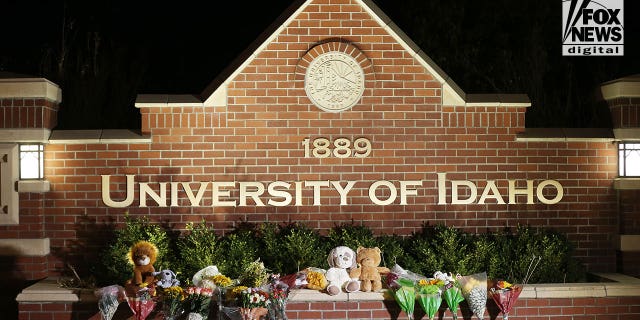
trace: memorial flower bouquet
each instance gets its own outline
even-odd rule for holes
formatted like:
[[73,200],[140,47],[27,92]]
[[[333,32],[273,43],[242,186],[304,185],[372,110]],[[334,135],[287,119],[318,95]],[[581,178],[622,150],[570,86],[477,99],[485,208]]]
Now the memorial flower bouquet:
[[500,310],[503,314],[503,319],[508,320],[509,314],[517,301],[524,287],[525,287],[540,261],[542,257],[534,255],[529,265],[521,285],[515,285],[503,280],[494,281],[489,289],[489,294]]
[[112,285],[95,290],[94,293],[98,299],[98,307],[103,320],[111,320],[117,309],[119,305],[125,298],[125,290],[122,286],[116,285]]
[[138,289],[132,294],[126,294],[126,300],[130,308],[134,315],[133,318],[136,320],[142,320],[146,319],[148,315],[152,312],[156,305],[156,302],[154,298],[155,292],[155,288],[153,284],[149,285],[142,283]]
[[433,320],[435,315],[439,309],[441,305],[442,301],[442,295],[444,288],[444,281],[437,279],[422,279],[418,281],[417,291],[418,291],[417,299],[428,318],[428,319]]
[[407,319],[413,319],[413,316],[415,308],[416,292],[414,282],[410,280],[400,278],[396,280],[398,287],[393,291],[394,297],[396,301],[407,316]]
[[416,287],[419,282],[424,280],[424,277],[410,271],[404,269],[396,264],[387,275],[387,286],[392,290],[394,298],[409,319],[413,319],[413,315],[415,310],[416,293]]
[[164,319],[168,320],[172,320],[176,319],[181,316],[184,311],[184,307],[185,293],[182,287],[178,286],[172,286],[162,290],[160,294],[162,305],[162,310]]
[[225,297],[226,301],[232,301],[231,306],[222,306],[221,311],[222,313],[219,314],[220,320],[223,313],[226,317],[232,320],[242,320],[241,307],[238,305],[241,305],[241,298],[244,291],[248,289],[248,286],[238,285],[228,288]]
[[286,310],[286,305],[288,300],[289,288],[287,284],[280,280],[280,274],[272,274],[269,278],[269,305],[268,310],[270,319],[275,320],[281,319],[286,320],[288,319],[285,312]]
[[447,302],[448,308],[452,313],[453,319],[457,319],[457,312],[460,302],[464,301],[464,297],[463,297],[459,282],[456,277],[449,273],[449,274],[438,271],[434,274],[434,278],[437,279],[442,280],[444,284],[442,298]]
[[479,319],[483,319],[483,316],[486,309],[487,295],[487,276],[486,272],[485,272],[464,276],[457,276],[459,282],[460,282],[462,294],[474,315],[476,315]]
[[217,286],[216,285],[213,279],[217,276],[221,274],[216,266],[208,266],[195,273],[192,279],[193,286],[197,287],[201,287],[213,289]]
[[200,320],[207,319],[210,309],[211,298],[213,294],[213,290],[211,288],[190,286],[185,290],[186,294],[186,308],[188,312],[188,320]]
[[521,293],[523,287],[518,285],[513,285],[506,281],[502,280],[498,280],[490,287],[489,293],[491,297],[498,307],[503,314],[503,319],[507,320],[509,318],[509,314],[515,304]]
[[262,288],[248,288],[242,291],[240,301],[241,299],[241,305],[240,312],[243,320],[256,320],[263,316],[266,316],[268,312],[268,308],[270,304],[270,297],[268,292]]
[[214,293],[216,297],[216,301],[218,308],[218,318],[222,320],[222,315],[224,312],[224,305],[229,299],[231,295],[227,295],[227,289],[234,285],[234,280],[220,273],[213,276],[209,277],[209,281],[213,284],[214,289]]

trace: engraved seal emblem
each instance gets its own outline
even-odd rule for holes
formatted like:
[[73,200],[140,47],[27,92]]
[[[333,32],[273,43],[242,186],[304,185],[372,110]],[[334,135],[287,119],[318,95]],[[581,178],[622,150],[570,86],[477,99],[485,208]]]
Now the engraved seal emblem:
[[316,106],[325,111],[330,112],[339,112],[347,110],[354,106],[360,99],[364,91],[364,73],[359,63],[351,56],[345,53],[336,51],[320,54],[309,65],[306,71],[305,78],[305,90],[308,97]]

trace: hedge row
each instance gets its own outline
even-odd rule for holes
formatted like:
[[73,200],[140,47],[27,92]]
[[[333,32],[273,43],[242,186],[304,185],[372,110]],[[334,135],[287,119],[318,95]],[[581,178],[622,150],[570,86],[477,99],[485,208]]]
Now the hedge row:
[[343,245],[351,247],[379,247],[383,254],[383,265],[389,267],[397,264],[405,269],[428,276],[437,271],[470,274],[486,271],[490,278],[498,278],[516,282],[522,281],[533,258],[540,258],[540,262],[529,283],[579,282],[585,279],[586,273],[583,265],[573,257],[573,247],[565,236],[551,229],[522,226],[479,234],[471,234],[449,226],[423,224],[421,230],[408,236],[388,235],[375,235],[368,227],[352,224],[337,225],[322,236],[318,231],[298,223],[279,224],[271,223],[252,224],[244,222],[232,232],[222,236],[204,222],[188,225],[187,232],[180,234],[151,223],[145,218],[127,218],[125,225],[115,231],[114,239],[101,254],[102,263],[92,272],[102,285],[121,284],[131,277],[131,267],[127,262],[126,255],[131,245],[139,240],[152,241],[159,248],[160,256],[155,265],[156,269],[172,269],[183,283],[188,283],[193,274],[206,266],[215,265],[225,275],[235,278],[244,265],[259,258],[271,272],[286,274],[294,273],[307,267],[328,268],[327,255],[333,247]]

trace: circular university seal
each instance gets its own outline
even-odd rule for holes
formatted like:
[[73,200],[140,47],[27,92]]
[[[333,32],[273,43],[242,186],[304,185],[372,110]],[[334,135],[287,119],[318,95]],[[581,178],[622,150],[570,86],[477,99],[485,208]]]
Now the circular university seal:
[[347,54],[342,52],[333,51],[322,54],[317,57],[311,62],[306,71],[305,78],[305,91],[310,100],[318,107],[323,110],[330,112],[339,112],[347,110],[356,104],[360,99],[364,91],[364,73],[360,65],[354,58]]

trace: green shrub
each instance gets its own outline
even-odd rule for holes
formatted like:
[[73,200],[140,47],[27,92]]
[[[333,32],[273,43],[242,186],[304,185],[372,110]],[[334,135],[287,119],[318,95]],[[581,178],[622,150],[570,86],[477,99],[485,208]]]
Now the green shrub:
[[219,239],[212,227],[207,226],[206,222],[203,221],[197,224],[189,223],[186,227],[187,233],[178,239],[176,246],[178,250],[177,255],[180,258],[174,263],[175,267],[174,271],[183,282],[190,283],[191,279],[196,272],[208,266],[221,264],[223,257]]
[[279,233],[280,241],[282,241],[282,251],[285,257],[282,264],[283,268],[282,273],[287,274],[293,273],[310,266],[328,269],[327,257],[329,250],[327,241],[324,241],[317,231],[301,224],[295,223],[284,227]]
[[435,226],[423,225],[421,232],[414,233],[406,244],[410,247],[410,253],[414,255],[417,265],[413,268],[417,268],[422,275],[430,275],[437,271],[467,274],[471,271],[470,264],[470,260],[474,257],[470,256],[469,235],[457,229],[440,225]]
[[579,281],[585,278],[585,274],[584,270],[578,262],[572,258],[573,247],[566,237],[550,229],[546,229],[534,228],[526,226],[518,226],[514,234],[506,233],[510,241],[503,243],[508,246],[509,250],[502,249],[511,253],[510,259],[505,259],[505,264],[504,269],[509,271],[508,276],[513,279],[523,280],[534,256],[539,257],[540,262],[532,276],[529,282],[536,283],[545,283],[574,282]]
[[[158,269],[170,268],[180,274],[179,279],[187,284],[195,272],[209,265],[215,265],[224,274],[232,278],[237,278],[245,266],[260,259],[269,271],[284,274],[291,274],[307,267],[329,268],[326,259],[331,248],[340,245],[346,245],[356,250],[358,246],[369,247],[377,246],[382,250],[383,260],[382,265],[390,268],[397,264],[406,269],[429,277],[436,271],[470,274],[486,271],[490,278],[500,278],[521,283],[530,267],[533,256],[541,260],[529,283],[577,282],[586,279],[586,272],[582,264],[573,257],[573,247],[565,236],[550,229],[534,228],[525,226],[480,234],[469,234],[455,228],[442,225],[430,226],[426,224],[418,231],[409,236],[385,235],[375,236],[369,228],[352,224],[339,225],[330,230],[326,236],[321,236],[318,231],[298,223],[279,225],[272,223],[253,224],[242,223],[232,232],[224,236],[216,235],[215,230],[204,222],[187,225],[186,232],[175,239],[171,239],[160,225],[150,224],[147,218],[133,219],[127,216],[124,227],[115,231],[113,241],[103,253],[98,277],[103,284],[123,284],[131,277],[132,266],[128,264],[127,254],[131,245],[140,240],[152,241],[159,249],[159,258],[154,267]],[[169,248],[179,251],[169,255]],[[175,257],[175,261],[168,261]]]
[[232,278],[236,278],[241,274],[244,267],[259,258],[259,244],[256,238],[256,230],[252,229],[238,229],[221,239],[221,246],[223,254],[216,265],[219,271],[225,275]]
[[348,224],[338,225],[328,231],[328,241],[331,247],[344,246],[351,248],[355,251],[359,247],[374,247],[378,246],[378,242],[371,229],[361,225],[359,226],[352,223]]
[[467,261],[466,274],[473,274],[483,272],[487,272],[487,274],[492,274],[493,263],[499,258],[494,255],[495,246],[490,235],[486,234],[481,234],[473,236],[468,236],[469,240],[468,243],[469,255],[470,257]]
[[281,227],[274,223],[267,222],[262,224],[257,227],[259,231],[258,237],[261,239],[260,244],[261,259],[265,265],[270,267],[273,270],[286,270],[285,262],[287,257],[284,248],[284,243],[281,241],[280,236]]
[[378,246],[381,250],[382,254],[382,266],[387,266],[385,267],[392,268],[396,264],[405,265],[403,258],[407,256],[407,253],[405,249],[405,242],[403,237],[396,235],[382,235],[377,238]]
[[161,226],[154,224],[150,224],[148,218],[144,217],[135,219],[126,214],[124,227],[120,229],[115,230],[113,241],[105,250],[101,255],[102,263],[102,270],[98,271],[100,275],[99,280],[100,285],[118,284],[122,285],[132,277],[133,267],[129,262],[128,257],[128,253],[132,245],[141,240],[146,240],[156,245],[159,251],[157,260],[154,265],[156,269],[161,269],[170,268],[168,256],[170,241],[165,230]]

